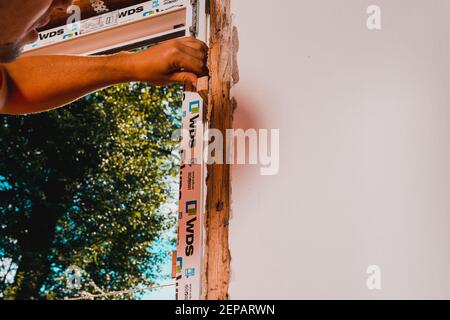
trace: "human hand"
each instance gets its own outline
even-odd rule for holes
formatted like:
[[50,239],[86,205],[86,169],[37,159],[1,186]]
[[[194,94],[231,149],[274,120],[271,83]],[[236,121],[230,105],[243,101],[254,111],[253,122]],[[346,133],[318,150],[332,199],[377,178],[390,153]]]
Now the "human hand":
[[140,52],[134,53],[126,57],[127,63],[131,71],[133,80],[147,82],[156,85],[165,85],[176,82],[191,84],[195,88],[198,77],[208,75],[207,62],[208,48],[205,43],[192,37],[188,37],[165,42]]

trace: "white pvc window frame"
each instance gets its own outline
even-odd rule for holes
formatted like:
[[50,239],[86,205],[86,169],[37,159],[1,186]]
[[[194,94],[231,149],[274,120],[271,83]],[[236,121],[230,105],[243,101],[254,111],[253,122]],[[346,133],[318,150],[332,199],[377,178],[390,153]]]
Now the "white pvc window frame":
[[[127,51],[162,42],[167,40],[189,36],[193,36],[207,43],[209,36],[209,18],[207,12],[207,0],[179,0],[182,5],[149,17],[136,19],[123,24],[71,38],[53,42],[36,48],[29,46],[22,56],[51,55],[94,55]],[[184,255],[186,243],[184,239],[179,238],[177,251],[178,255],[174,259],[173,265],[175,270],[179,267],[178,262],[183,259],[193,265],[184,265],[181,271],[176,271],[176,285],[177,299],[182,300],[199,300],[203,298],[202,277],[204,273],[203,258],[205,254],[205,236],[204,215],[206,188],[205,180],[206,174],[206,165],[202,163],[196,166],[195,172],[199,175],[198,186],[200,194],[197,198],[199,210],[197,214],[198,218],[196,222],[196,257],[193,262],[190,256]],[[200,100],[199,109],[201,116],[198,121],[198,131],[203,133],[208,127],[203,117],[205,107],[202,98],[196,93],[186,92],[183,103],[183,109],[186,116],[183,119],[183,128],[188,129],[192,123],[192,118],[195,114],[190,107],[191,103]],[[196,273],[194,277],[186,277],[185,268],[195,266]],[[188,199],[180,199],[180,216],[182,215],[183,207]],[[186,219],[179,219],[179,228],[186,228]],[[196,33],[192,32],[195,23]],[[190,174],[185,170],[182,175]],[[189,214],[185,212],[185,217]]]
[[[111,27],[101,28],[95,31],[84,34],[71,38],[63,39],[35,48],[32,46],[27,46],[23,56],[50,55],[93,55],[106,52],[111,53],[120,51],[129,50],[161,42],[166,40],[188,36],[192,22],[190,16],[191,9],[190,0],[178,0],[181,5],[163,12],[143,18],[138,16],[135,20],[131,19],[125,23]],[[68,27],[63,26],[55,30],[61,32]],[[91,18],[80,22],[82,23],[96,18]],[[64,30],[65,34],[71,31]],[[147,1],[150,3],[154,1]]]

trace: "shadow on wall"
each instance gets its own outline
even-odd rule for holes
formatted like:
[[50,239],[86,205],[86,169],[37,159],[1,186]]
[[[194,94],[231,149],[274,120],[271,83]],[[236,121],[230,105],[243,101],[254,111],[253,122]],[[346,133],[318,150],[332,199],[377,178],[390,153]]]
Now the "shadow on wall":
[[[241,129],[245,131],[250,130],[254,130],[258,131],[260,128],[264,128],[263,122],[258,112],[258,104],[252,95],[248,94],[238,94],[232,96],[235,100],[235,110],[233,114],[233,129],[236,130]],[[240,181],[245,180],[252,181],[252,176],[259,174],[259,165],[237,164],[232,164],[232,178],[238,178]],[[245,147],[245,158],[248,162],[250,149],[249,139],[247,137]],[[236,161],[236,154],[240,151],[236,150],[238,146],[235,139],[234,146],[234,155],[235,153],[234,161]]]

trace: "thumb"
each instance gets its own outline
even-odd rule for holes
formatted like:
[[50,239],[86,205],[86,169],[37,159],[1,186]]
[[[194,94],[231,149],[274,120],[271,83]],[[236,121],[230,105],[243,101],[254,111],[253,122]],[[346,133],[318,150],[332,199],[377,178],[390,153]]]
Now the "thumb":
[[176,82],[184,83],[185,84],[189,84],[196,88],[197,84],[197,79],[198,79],[196,75],[192,73],[188,72],[179,72],[172,74],[172,75],[170,80]]

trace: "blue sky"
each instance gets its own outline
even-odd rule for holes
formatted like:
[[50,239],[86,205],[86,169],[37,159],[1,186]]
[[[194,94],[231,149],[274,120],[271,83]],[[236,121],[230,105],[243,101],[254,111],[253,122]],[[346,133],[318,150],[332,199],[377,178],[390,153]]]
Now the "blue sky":
[[[175,285],[175,280],[171,278],[172,272],[172,252],[176,250],[176,246],[169,240],[176,237],[176,228],[174,228],[163,236],[161,240],[155,242],[153,247],[149,250],[155,254],[164,255],[164,262],[161,268],[161,273],[158,278],[155,279],[157,285]],[[175,286],[170,287],[160,288],[149,291],[142,295],[140,299],[145,300],[175,300]]]
[[[170,286],[172,287],[167,287],[159,289],[156,289],[143,295],[142,300],[175,300],[175,286]],[[171,274],[172,263],[171,262],[171,257],[169,257],[163,267],[162,274],[170,276]],[[175,279],[171,279],[169,280],[162,280],[158,281],[158,285],[162,285],[175,284]]]

